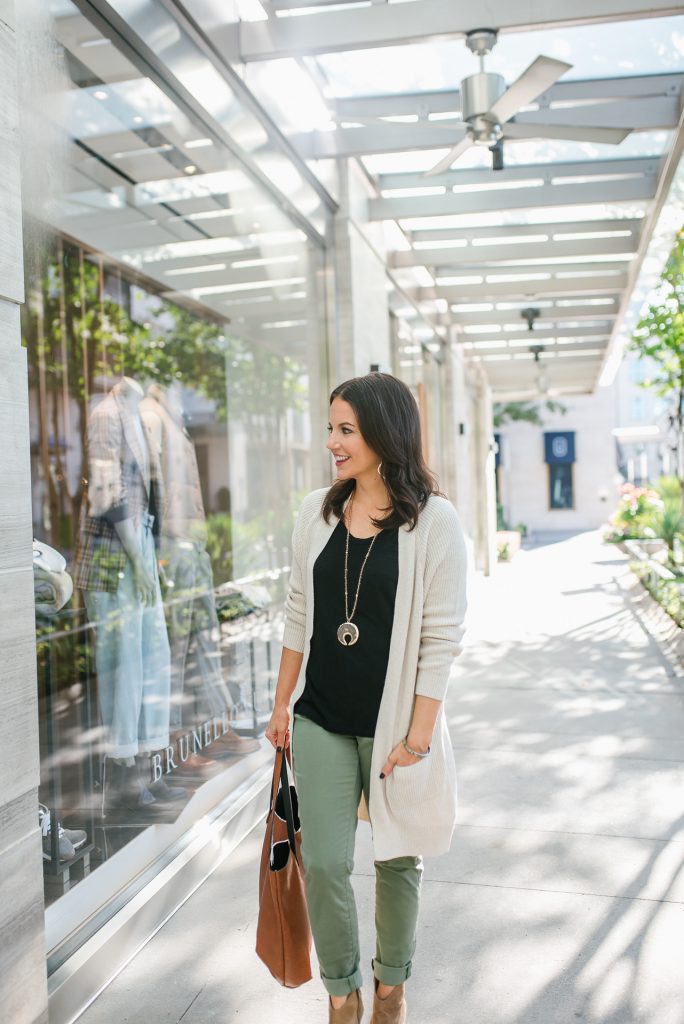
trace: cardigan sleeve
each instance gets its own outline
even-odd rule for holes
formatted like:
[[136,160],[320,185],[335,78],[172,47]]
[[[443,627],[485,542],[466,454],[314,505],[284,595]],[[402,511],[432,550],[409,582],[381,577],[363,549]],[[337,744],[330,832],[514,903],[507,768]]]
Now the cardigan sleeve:
[[433,524],[428,538],[422,623],[415,694],[444,701],[454,657],[461,653],[466,609],[466,582],[467,556],[462,527],[454,507],[445,501],[441,506],[439,515]]
[[317,492],[312,492],[302,502],[292,535],[292,560],[288,592],[285,604],[285,625],[283,639],[283,646],[300,653],[304,653],[306,634],[306,560],[308,532]]

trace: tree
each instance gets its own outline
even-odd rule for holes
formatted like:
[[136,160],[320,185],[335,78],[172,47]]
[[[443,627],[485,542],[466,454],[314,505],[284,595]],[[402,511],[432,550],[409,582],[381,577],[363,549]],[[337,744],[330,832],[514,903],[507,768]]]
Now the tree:
[[663,271],[651,304],[637,326],[630,342],[629,349],[643,359],[647,359],[653,372],[640,386],[653,389],[657,395],[665,399],[668,405],[667,418],[677,477],[681,485],[682,505],[684,510],[684,227],[678,234],[676,242]]
[[[494,404],[493,422],[495,427],[500,427],[508,422],[524,421],[536,426],[543,426],[543,422],[539,404],[531,401],[519,401],[517,402],[499,402]],[[567,407],[552,399],[547,399],[543,405],[548,412],[564,415],[567,411]]]
[[248,456],[263,468],[260,508],[274,521],[271,530],[282,547],[289,538],[291,523],[281,512],[282,495],[289,490],[287,412],[307,410],[307,367],[297,359],[251,339],[234,336],[227,322],[203,315],[138,287],[138,302],[133,301],[134,282],[79,247],[58,238],[45,237],[27,283],[28,300],[22,311],[22,333],[28,354],[29,380],[35,418],[34,467],[40,477],[42,506],[37,515],[45,538],[62,551],[72,549],[84,490],[83,473],[74,471],[75,463],[84,459],[91,395],[124,374],[144,384],[154,381],[166,388],[177,381],[212,401],[215,422],[241,423],[250,446]]

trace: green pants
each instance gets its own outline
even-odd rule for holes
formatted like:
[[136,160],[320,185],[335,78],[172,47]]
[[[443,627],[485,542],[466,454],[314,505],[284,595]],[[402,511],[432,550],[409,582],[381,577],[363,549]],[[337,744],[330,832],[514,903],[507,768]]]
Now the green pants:
[[[302,852],[310,920],[323,982],[330,995],[344,995],[362,986],[357,914],[351,882],[358,806],[362,789],[368,802],[373,739],[330,733],[308,719],[296,715],[293,731],[294,763],[302,832]],[[375,977],[386,985],[402,984],[410,975],[412,958],[415,948],[423,860],[419,857],[402,857],[386,861],[376,861],[376,954],[372,964]]]

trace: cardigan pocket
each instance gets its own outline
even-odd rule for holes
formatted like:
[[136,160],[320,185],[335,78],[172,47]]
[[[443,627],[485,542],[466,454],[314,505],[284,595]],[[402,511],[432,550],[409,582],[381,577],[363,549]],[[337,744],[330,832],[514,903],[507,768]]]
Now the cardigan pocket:
[[404,766],[395,765],[385,784],[387,802],[393,814],[402,818],[414,808],[418,809],[433,798],[438,796],[437,792],[433,792],[433,776],[431,758],[426,758],[412,765]]
[[426,839],[422,852],[436,852],[427,840],[435,841],[441,836],[436,846],[442,851],[448,848],[456,819],[457,799],[456,765],[443,717],[439,728],[435,730],[433,751],[430,756],[415,764],[404,767],[396,766],[385,781],[385,797],[391,816],[404,827],[414,830]]

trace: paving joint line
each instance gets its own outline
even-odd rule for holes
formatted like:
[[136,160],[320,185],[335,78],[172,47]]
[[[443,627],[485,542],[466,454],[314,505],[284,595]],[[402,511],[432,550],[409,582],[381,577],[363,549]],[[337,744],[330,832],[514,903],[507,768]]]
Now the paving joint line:
[[[532,735],[552,737],[556,736],[569,738],[575,740],[595,741],[597,738],[596,734],[571,733],[563,731],[547,730],[521,729],[507,729],[500,727],[494,727],[495,731],[499,731],[503,735]],[[677,737],[672,737],[654,736],[648,735],[648,739],[655,742],[683,742]],[[631,740],[635,739],[640,740],[644,740],[644,732],[624,735],[622,739]],[[450,726],[450,728],[458,728],[455,726]]]
[[[424,878],[422,884],[455,885],[482,888],[490,888],[567,895],[574,896],[595,897],[604,899],[637,901],[678,906],[684,905],[684,900],[676,900],[637,896],[568,890],[533,886],[511,885],[505,885],[494,883],[465,881],[457,879]],[[356,877],[375,878],[374,874],[363,872],[355,872]]]
[[[583,754],[584,758],[602,760],[629,761],[652,762],[659,764],[684,764],[684,757],[667,758],[661,757],[653,757],[625,754],[595,753],[590,752]],[[452,744],[453,750],[470,750],[480,752],[523,754],[527,756],[541,757],[556,751],[543,750],[539,751],[516,747],[470,746]]]
[[532,827],[509,826],[472,823],[458,823],[455,830],[471,828],[510,831],[526,833],[535,832],[539,834],[581,836],[593,838],[623,839],[648,842],[658,842],[663,844],[676,843],[684,843],[684,837],[670,837],[664,838],[660,837],[640,836],[610,833],[603,833],[556,829],[543,829]]

